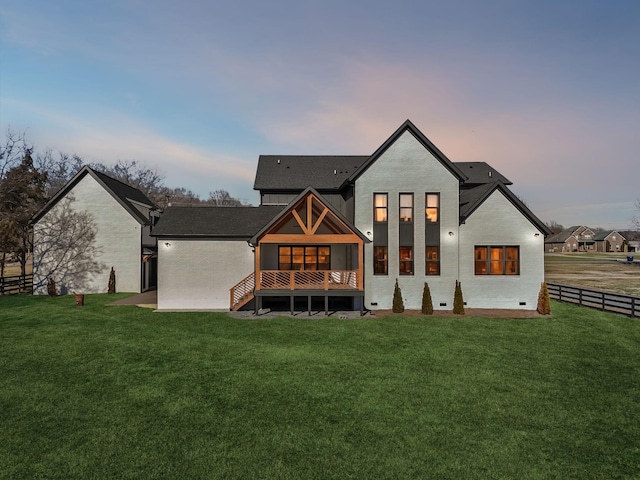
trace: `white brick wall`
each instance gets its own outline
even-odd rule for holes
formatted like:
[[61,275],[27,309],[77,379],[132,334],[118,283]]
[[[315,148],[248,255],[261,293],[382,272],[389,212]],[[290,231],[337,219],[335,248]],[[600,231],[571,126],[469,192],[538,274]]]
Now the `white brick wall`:
[[254,268],[254,257],[252,251],[245,240],[213,240],[159,239],[158,246],[158,310],[168,310],[229,309],[229,289],[252,272]]
[[[82,293],[107,293],[110,268],[115,267],[117,292],[139,292],[141,281],[141,226],[92,176],[87,173],[68,194],[76,198],[72,208],[77,211],[86,211],[91,214],[97,227],[96,238],[96,245],[101,253],[95,257],[95,262],[104,266],[100,272],[90,277],[84,286],[77,288]],[[37,248],[38,240],[43,233],[39,227],[42,220],[34,228],[34,244]],[[34,275],[34,283],[38,283],[44,273],[35,268]],[[41,289],[38,293],[46,293],[46,289]],[[60,207],[58,203],[52,210]],[[59,289],[65,286],[57,284]],[[43,219],[52,213],[48,212]]]
[[[373,244],[366,244],[365,249],[365,307],[376,309],[389,309],[392,305],[393,291],[396,277],[401,288],[406,309],[420,309],[423,287],[426,280],[429,284],[435,308],[451,308],[458,267],[457,260],[457,242],[459,210],[458,203],[458,179],[447,169],[407,131],[392,145],[356,180],[355,193],[355,226],[365,233],[373,231],[373,193],[388,193],[389,231],[389,253],[388,276],[373,275]],[[441,276],[425,276],[424,201],[426,192],[439,192],[441,205]],[[398,237],[399,193],[414,193],[414,276],[399,276],[399,248]],[[439,302],[446,302],[448,307],[439,307]],[[453,237],[448,235],[449,230],[455,233]],[[372,301],[378,306],[371,306]],[[368,239],[373,240],[373,234]]]

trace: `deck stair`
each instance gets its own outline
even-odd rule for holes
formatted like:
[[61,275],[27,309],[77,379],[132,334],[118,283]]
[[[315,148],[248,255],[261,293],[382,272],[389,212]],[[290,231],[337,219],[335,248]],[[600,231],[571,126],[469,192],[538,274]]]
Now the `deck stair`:
[[237,311],[254,298],[255,280],[255,272],[253,272],[246,277],[233,287],[230,290],[230,309],[233,311]]

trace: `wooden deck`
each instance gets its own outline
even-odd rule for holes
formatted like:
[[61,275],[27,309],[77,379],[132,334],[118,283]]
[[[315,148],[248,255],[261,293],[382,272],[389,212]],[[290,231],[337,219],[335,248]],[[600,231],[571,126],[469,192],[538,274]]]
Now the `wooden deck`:
[[230,308],[235,311],[245,305],[261,292],[272,295],[280,291],[284,295],[289,295],[295,292],[306,294],[310,292],[332,292],[336,295],[347,295],[351,292],[362,292],[362,279],[357,270],[325,270],[319,271],[285,270],[261,270],[257,280],[255,273],[252,273],[236,285],[230,289]]

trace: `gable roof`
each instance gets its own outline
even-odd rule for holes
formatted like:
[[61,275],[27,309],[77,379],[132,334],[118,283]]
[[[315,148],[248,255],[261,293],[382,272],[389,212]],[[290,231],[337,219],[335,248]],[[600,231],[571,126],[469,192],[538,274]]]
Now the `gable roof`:
[[371,241],[345,217],[320,195],[313,187],[308,187],[295,198],[255,234],[251,238],[250,243],[255,244],[261,236],[265,233],[283,217],[295,207],[299,202],[310,194],[312,194],[334,215],[352,231],[365,241],[367,244]]
[[594,237],[594,241],[602,241],[606,240],[606,238],[613,234],[619,235],[624,241],[625,237],[619,231],[613,230],[607,230],[605,231],[600,231],[595,233]]
[[60,189],[32,219],[32,223],[37,222],[43,216],[60,200],[65,196],[88,174],[97,181],[119,204],[141,224],[149,224],[150,220],[135,206],[133,202],[141,204],[151,209],[156,209],[155,205],[140,190],[93,169],[85,165],[71,180]]
[[514,206],[523,215],[544,235],[549,235],[551,232],[547,226],[539,219],[535,216],[527,206],[500,181],[480,185],[473,188],[464,189],[460,191],[460,224],[464,223],[481,204],[487,199],[497,190],[501,192]]
[[150,234],[157,237],[199,237],[250,238],[285,207],[279,206],[242,206],[236,207],[214,206],[172,206],[166,208]]
[[254,185],[254,190],[277,190],[284,191],[291,190],[300,191],[312,184],[319,190],[339,190],[350,176],[370,157],[364,156],[281,155],[260,155],[258,163]]
[[349,176],[348,181],[353,182],[361,175],[392,145],[407,131],[411,133],[414,137],[420,143],[448,170],[457,178],[461,181],[467,180],[466,175],[437,148],[410,120],[406,120],[365,162],[352,174]]

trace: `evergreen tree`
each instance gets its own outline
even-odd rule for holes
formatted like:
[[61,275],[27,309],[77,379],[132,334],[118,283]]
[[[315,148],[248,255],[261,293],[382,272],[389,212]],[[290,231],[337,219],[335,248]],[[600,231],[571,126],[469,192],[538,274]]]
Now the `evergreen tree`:
[[455,288],[454,297],[453,314],[465,315],[463,296],[461,286],[461,284],[457,279]]
[[108,286],[108,294],[112,294],[116,293],[116,277],[114,267],[112,266],[109,277]]
[[434,310],[431,296],[429,287],[427,282],[425,282],[424,285],[422,299],[422,314],[427,315],[432,315]]
[[404,312],[404,305],[400,288],[397,279],[396,280],[394,289],[393,300],[393,304],[392,309],[393,313],[400,313]]

